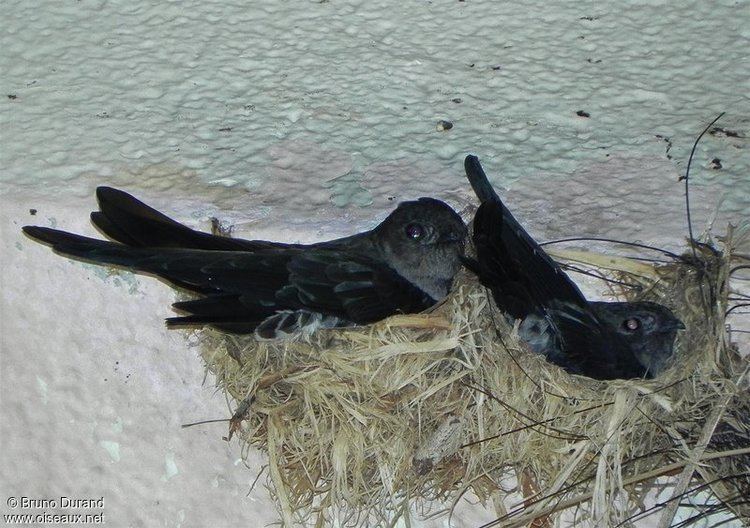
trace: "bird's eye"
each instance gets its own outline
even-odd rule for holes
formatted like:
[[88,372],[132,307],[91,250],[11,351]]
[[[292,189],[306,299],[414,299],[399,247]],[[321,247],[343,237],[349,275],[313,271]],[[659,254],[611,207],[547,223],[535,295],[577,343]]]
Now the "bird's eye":
[[405,231],[407,236],[412,239],[418,240],[424,236],[425,231],[423,227],[419,224],[415,223],[411,223],[406,226]]
[[641,325],[640,321],[636,318],[629,318],[624,322],[624,326],[625,330],[630,331],[634,331],[639,329]]

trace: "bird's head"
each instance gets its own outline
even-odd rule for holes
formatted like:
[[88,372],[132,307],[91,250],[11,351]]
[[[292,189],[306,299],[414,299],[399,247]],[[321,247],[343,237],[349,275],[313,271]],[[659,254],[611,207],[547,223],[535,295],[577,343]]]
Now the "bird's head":
[[597,315],[628,344],[639,362],[647,369],[649,376],[657,376],[666,369],[673,352],[675,338],[678,330],[685,329],[685,325],[675,315],[670,309],[657,303],[642,301],[640,302],[606,303],[593,303],[596,307]]
[[420,286],[434,298],[438,299],[448,292],[427,291],[428,286],[425,281],[447,281],[447,288],[461,265],[460,257],[463,253],[468,230],[460,216],[444,202],[431,198],[421,198],[414,201],[403,202],[375,229],[378,242],[388,263],[400,274]]

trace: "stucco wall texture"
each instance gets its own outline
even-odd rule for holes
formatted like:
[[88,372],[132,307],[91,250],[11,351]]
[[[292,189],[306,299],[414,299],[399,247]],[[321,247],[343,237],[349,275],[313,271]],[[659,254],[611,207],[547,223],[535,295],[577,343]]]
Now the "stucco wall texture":
[[[717,213],[715,232],[746,217],[750,200],[749,99],[750,6],[747,1],[517,3],[472,0],[393,2],[187,0],[145,2],[8,0],[3,3],[0,39],[0,171],[1,199],[0,513],[40,513],[46,509],[12,509],[9,498],[104,498],[104,508],[76,509],[73,513],[103,513],[107,526],[229,527],[266,525],[279,520],[261,480],[250,490],[264,456],[251,452],[245,469],[237,443],[224,443],[225,423],[182,429],[181,423],[229,416],[227,403],[204,372],[189,333],[164,328],[174,294],[157,280],[68,261],[21,236],[22,224],[51,226],[94,235],[87,213],[95,208],[94,188],[101,183],[121,187],[192,227],[207,229],[214,215],[240,236],[310,242],[372,227],[399,201],[429,194],[464,210],[473,202],[461,170],[464,155],[475,152],[521,221],[541,240],[578,235],[611,236],[682,249],[687,232],[682,184],[677,182],[696,134],[719,112],[726,111],[718,132],[704,137],[693,164],[691,195],[696,233]],[[452,526],[477,526],[495,514],[465,502],[450,521]],[[448,518],[416,522],[416,526],[447,526]],[[440,119],[454,125],[439,131]]]

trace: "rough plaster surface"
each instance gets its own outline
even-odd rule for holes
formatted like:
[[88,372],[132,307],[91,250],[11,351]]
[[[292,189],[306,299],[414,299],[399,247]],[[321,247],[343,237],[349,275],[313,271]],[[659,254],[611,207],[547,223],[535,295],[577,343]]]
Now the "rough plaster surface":
[[[700,232],[718,206],[717,229],[747,216],[750,194],[748,46],[750,10],[746,1],[663,3],[574,2],[552,8],[547,2],[516,4],[501,2],[266,2],[212,1],[136,2],[5,1],[0,59],[0,198],[1,202],[0,513],[9,513],[8,496],[104,498],[104,518],[109,526],[263,526],[278,519],[262,485],[247,493],[264,459],[255,452],[244,469],[237,444],[222,442],[223,424],[181,429],[180,423],[228,416],[227,404],[204,373],[187,334],[163,328],[173,294],[160,282],[65,260],[20,236],[20,226],[30,223],[95,234],[87,222],[96,184],[121,186],[193,227],[207,228],[212,215],[233,226],[238,235],[306,241],[342,235],[373,225],[398,201],[423,195],[442,197],[461,210],[471,204],[460,165],[465,153],[476,152],[518,216],[539,239],[581,235],[613,236],[679,248],[686,233],[681,188],[677,183],[696,133],[719,111],[727,111],[719,133],[706,136],[696,152],[692,192],[695,228]],[[449,522],[454,526],[478,526],[494,514],[465,502]],[[438,131],[438,120],[452,121],[453,129]],[[417,525],[446,526],[447,517]]]

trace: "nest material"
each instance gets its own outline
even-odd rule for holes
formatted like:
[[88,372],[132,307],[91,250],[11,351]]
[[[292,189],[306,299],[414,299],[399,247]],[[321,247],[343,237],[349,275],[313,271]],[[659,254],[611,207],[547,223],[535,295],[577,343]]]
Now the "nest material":
[[[657,301],[671,307],[688,326],[679,338],[671,368],[655,380],[619,380],[603,382],[569,374],[527,350],[482,289],[468,274],[461,276],[448,299],[427,314],[395,316],[376,324],[351,329],[319,331],[308,338],[265,342],[206,330],[202,337],[202,355],[219,386],[244,405],[233,421],[244,443],[268,452],[269,481],[285,525],[314,520],[327,526],[334,515],[347,524],[389,524],[416,505],[437,500],[449,510],[469,489],[483,501],[493,501],[505,527],[549,522],[554,514],[579,505],[576,515],[600,526],[614,525],[630,517],[657,476],[700,471],[724,459],[697,443],[717,426],[716,409],[736,397],[746,364],[729,361],[733,355],[724,327],[733,241],[731,231],[720,252],[700,243],[682,260],[662,267],[584,252],[558,255],[641,287],[639,293],[629,297]],[[515,479],[524,501],[505,510],[508,476]]]

